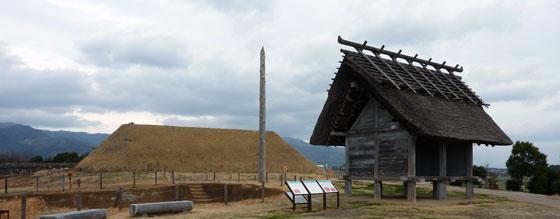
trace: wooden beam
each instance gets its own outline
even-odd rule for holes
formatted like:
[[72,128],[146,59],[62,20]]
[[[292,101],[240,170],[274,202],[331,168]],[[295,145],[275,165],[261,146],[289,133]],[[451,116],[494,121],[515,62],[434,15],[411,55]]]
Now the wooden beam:
[[425,91],[431,96],[435,96],[420,82],[419,82],[417,78],[412,74],[399,62],[397,60],[395,57],[391,57],[391,58],[395,64],[396,64],[404,71]]
[[350,174],[350,169],[349,152],[348,154],[349,146],[349,140],[347,136],[345,139],[345,165],[346,169],[345,184],[345,196],[350,197],[352,196],[352,180]]
[[456,77],[451,74],[449,74],[446,76],[440,69],[436,69],[438,73],[442,74],[453,86],[461,92],[463,96],[467,97],[469,100],[475,104],[479,104],[479,103],[475,101],[466,93],[454,82],[454,79],[449,78],[452,77]]
[[414,179],[416,176],[416,137],[409,134],[408,141],[408,177],[406,185],[407,196],[407,200],[411,202],[416,202],[416,182],[415,180],[411,180],[409,179]]
[[[388,80],[398,89],[400,90],[401,89],[399,85],[398,85],[381,69],[371,60],[364,54],[362,50],[357,47],[355,47],[355,48],[362,57],[371,65],[379,72]],[[365,44],[364,45],[368,42],[367,41],[363,43]]]
[[410,89],[415,93],[417,93],[418,92],[403,79],[405,78],[403,78],[381,57],[379,53],[373,53],[375,56],[377,58],[398,78],[403,83]]
[[336,131],[331,131],[330,134],[332,136],[343,136],[345,137],[349,135],[348,132]]
[[423,67],[422,69],[426,71],[431,74],[434,78],[436,78],[437,81],[446,88],[448,92],[454,95],[457,99],[461,99],[458,95],[454,92],[444,83],[440,80],[436,72],[436,74],[435,74],[426,67],[426,65],[422,65]]
[[[466,174],[469,178],[473,176],[473,145],[472,144],[468,145],[467,144],[466,153]],[[472,180],[468,180],[467,182],[466,180],[466,199],[471,200],[474,196],[474,183]]]
[[418,73],[426,80],[445,98],[448,100],[450,100],[449,99],[441,89],[433,83],[431,79],[430,79],[419,69],[415,66],[414,65],[412,61],[407,60],[407,63],[408,61],[410,67],[411,67]]
[[408,60],[409,60],[423,64],[446,69],[456,72],[463,72],[463,67],[459,68],[458,66],[454,67],[433,62],[431,60],[426,60],[415,57],[389,51],[379,49],[374,47],[368,46],[350,41],[342,39],[342,37],[338,35],[338,42],[341,44],[353,47],[357,47],[363,49],[369,50],[369,51],[382,53],[390,56],[394,56]]
[[[438,175],[441,177],[446,177],[446,169],[447,165],[446,158],[446,148],[447,146],[445,142],[440,142],[438,146]],[[446,200],[447,198],[446,184],[445,180],[437,180],[439,181],[434,181],[435,185],[435,191],[434,189],[435,195],[437,200]]]

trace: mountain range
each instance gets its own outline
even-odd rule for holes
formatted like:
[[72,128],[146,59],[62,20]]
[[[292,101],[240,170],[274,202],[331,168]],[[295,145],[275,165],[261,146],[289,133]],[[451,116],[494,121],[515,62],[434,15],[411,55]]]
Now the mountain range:
[[[67,152],[76,152],[80,154],[88,153],[110,135],[101,133],[91,134],[83,132],[55,131],[36,129],[31,126],[8,122],[0,123],[0,154],[13,154],[30,156],[34,156],[38,155],[44,157],[54,156],[58,153]],[[330,167],[337,166],[341,166],[344,162],[344,147],[333,147],[317,146],[311,145],[300,139],[287,137],[283,139],[308,159],[317,164],[325,164]]]
[[312,145],[300,139],[287,137],[283,139],[291,145],[308,159],[312,161],[317,164],[323,165],[325,164],[329,167],[339,167],[343,165],[345,160],[345,151],[344,147],[340,147],[318,146]]
[[7,123],[0,123],[0,154],[16,154],[29,156],[33,156],[37,155],[45,157],[52,156],[62,152],[76,152],[80,154],[87,153],[90,151],[103,140],[108,137],[108,134],[91,134],[83,132],[55,131],[51,131],[32,128],[31,126],[23,125],[9,122]]

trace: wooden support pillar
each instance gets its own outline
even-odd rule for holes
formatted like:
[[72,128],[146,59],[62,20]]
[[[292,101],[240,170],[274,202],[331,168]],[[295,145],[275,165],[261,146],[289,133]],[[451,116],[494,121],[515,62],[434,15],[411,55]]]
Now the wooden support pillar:
[[405,197],[407,197],[408,191],[408,181],[402,181],[403,192],[402,196]]
[[438,172],[441,179],[437,180],[436,183],[434,192],[437,200],[446,200],[447,198],[446,182],[445,181],[447,164],[446,166],[446,148],[447,146],[445,142],[440,142],[438,146]]
[[380,200],[382,197],[383,192],[383,188],[381,187],[383,187],[382,182],[381,180],[375,180],[374,187],[374,199],[376,200]]
[[35,176],[35,192],[39,192],[39,176]]
[[27,212],[26,210],[27,204],[26,197],[26,193],[24,192],[22,193],[21,208],[21,218],[23,219],[27,219],[26,212]]
[[99,189],[102,190],[103,188],[103,182],[102,184],[103,180],[103,172],[100,172],[99,175]]
[[348,149],[349,145],[349,143],[348,145],[349,140],[347,136],[345,139],[345,164],[346,170],[344,179],[345,181],[345,194],[347,197],[351,197],[352,195],[352,182],[350,174],[350,165]]
[[407,200],[411,202],[416,202],[417,195],[416,192],[416,183],[415,179],[416,175],[416,137],[411,135],[409,135],[408,142],[408,176],[406,184]]
[[466,153],[466,171],[467,177],[471,178],[466,182],[466,199],[470,200],[473,198],[474,194],[474,182],[471,180],[473,175],[473,145],[472,144],[468,145],[467,144]]

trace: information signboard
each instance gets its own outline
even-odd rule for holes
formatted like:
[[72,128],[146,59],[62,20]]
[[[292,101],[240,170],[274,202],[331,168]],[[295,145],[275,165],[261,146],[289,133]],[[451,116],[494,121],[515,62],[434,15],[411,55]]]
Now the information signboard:
[[309,194],[302,183],[299,181],[286,181],[287,185],[294,194],[295,195],[307,195]]
[[338,191],[335,186],[334,186],[330,180],[317,180],[317,183],[322,187],[326,194],[327,193],[337,193]]
[[307,189],[311,194],[322,194],[324,193],[320,186],[319,185],[316,180],[302,180],[303,183]]

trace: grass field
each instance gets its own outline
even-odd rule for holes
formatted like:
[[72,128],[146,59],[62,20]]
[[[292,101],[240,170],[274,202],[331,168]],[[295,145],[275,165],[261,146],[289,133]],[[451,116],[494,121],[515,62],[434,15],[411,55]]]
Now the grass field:
[[[263,203],[256,199],[247,200],[231,203],[227,207],[222,203],[196,204],[192,212],[174,215],[160,215],[152,218],[560,218],[560,208],[555,208],[534,204],[510,200],[506,198],[477,194],[470,202],[464,199],[464,192],[458,191],[449,191],[447,201],[438,201],[431,199],[431,188],[429,184],[418,184],[418,203],[409,203],[401,196],[402,186],[388,182],[383,185],[384,197],[381,201],[373,201],[373,182],[354,181],[353,186],[353,197],[346,197],[341,193],[341,208],[336,209],[335,196],[328,196],[328,210],[322,210],[321,198],[315,197],[312,211],[308,212],[305,207],[301,206],[295,211],[291,211],[291,203],[282,195],[269,198]],[[40,214],[72,210],[70,209],[54,209],[46,207],[46,203],[41,200],[28,200],[31,204],[30,209],[35,217]],[[110,218],[128,218],[128,209],[121,209],[109,208]],[[18,206],[18,199],[7,203],[0,203],[0,208],[9,205]],[[269,187],[279,188],[279,184],[270,182]],[[337,181],[336,185],[343,191],[343,183]],[[17,211],[13,217],[17,219]]]

